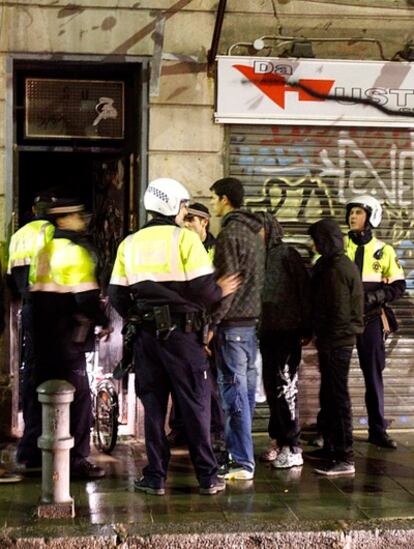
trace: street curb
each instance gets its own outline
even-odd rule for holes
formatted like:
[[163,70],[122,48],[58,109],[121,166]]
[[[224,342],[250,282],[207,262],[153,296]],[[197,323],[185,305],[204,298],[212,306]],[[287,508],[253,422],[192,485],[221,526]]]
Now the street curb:
[[94,526],[95,534],[76,533],[61,525],[54,529],[57,535],[40,535],[15,528],[4,528],[0,534],[0,548],[5,549],[11,548],[24,549],[108,549],[112,548],[127,549],[211,549],[215,548],[226,549],[278,549],[282,548],[297,549],[385,549],[393,548],[410,549],[414,546],[414,520],[386,520],[367,523],[355,523],[340,521],[307,522],[290,529],[277,522],[263,524],[263,530],[237,532],[235,528],[243,529],[240,524],[231,524],[231,532],[217,533],[210,524],[204,524],[204,532],[202,523],[191,523],[187,525],[162,524],[154,525],[125,524]]

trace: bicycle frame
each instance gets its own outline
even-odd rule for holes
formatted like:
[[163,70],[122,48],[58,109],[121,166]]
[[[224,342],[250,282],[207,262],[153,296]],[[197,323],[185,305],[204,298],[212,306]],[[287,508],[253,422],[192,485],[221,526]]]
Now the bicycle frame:
[[118,422],[119,408],[118,395],[112,378],[112,374],[104,374],[99,360],[99,339],[96,335],[93,351],[86,354],[87,371],[91,390],[93,413],[93,440],[94,444],[98,450],[104,453],[110,453],[114,448],[116,444],[118,433]]

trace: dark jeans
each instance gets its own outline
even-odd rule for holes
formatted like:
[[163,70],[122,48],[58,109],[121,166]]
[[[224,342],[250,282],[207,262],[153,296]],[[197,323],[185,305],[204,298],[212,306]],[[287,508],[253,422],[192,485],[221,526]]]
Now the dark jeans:
[[252,433],[252,423],[255,407],[256,379],[257,375],[255,363],[257,346],[255,326],[239,327],[227,327],[219,326],[214,340],[214,349],[218,375],[218,379],[224,411],[225,421],[225,441],[227,449],[235,461],[248,471],[254,472],[255,466]]
[[288,446],[292,449],[300,446],[299,440],[300,432],[298,413],[297,392],[298,370],[301,358],[301,350],[300,335],[295,331],[276,331],[262,334],[260,340],[260,348],[263,364],[263,380],[267,401],[270,411],[268,430],[270,438],[277,440],[279,447]]
[[352,350],[351,345],[330,350],[318,350],[321,377],[320,402],[322,415],[324,419],[323,432],[325,447],[330,447],[333,451],[335,460],[353,463],[354,459],[353,448],[352,419],[351,403],[348,388],[348,379]]
[[386,424],[384,416],[384,394],[383,377],[382,373],[385,367],[385,352],[382,325],[380,317],[374,319],[366,325],[364,332],[357,339],[357,348],[360,366],[364,376],[365,384],[365,399],[368,416],[369,432],[370,436],[380,436],[384,434],[386,430]]
[[163,487],[166,479],[170,454],[169,446],[164,429],[169,395],[174,393],[179,403],[191,459],[201,486],[208,486],[217,479],[217,465],[210,441],[210,412],[211,394],[208,363],[204,350],[195,333],[184,333],[177,330],[172,333],[167,340],[158,339],[150,332],[141,330],[134,347],[136,370],[136,391],[145,409],[145,439],[148,463],[143,470],[144,475],[154,487]]

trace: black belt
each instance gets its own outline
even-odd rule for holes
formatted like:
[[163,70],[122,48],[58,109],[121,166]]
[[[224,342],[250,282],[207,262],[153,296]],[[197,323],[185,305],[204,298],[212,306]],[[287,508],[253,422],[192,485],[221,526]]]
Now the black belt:
[[[202,329],[204,322],[201,314],[196,312],[181,313],[170,313],[171,324],[174,330],[175,328],[187,333],[200,331]],[[141,319],[143,329],[153,330],[156,329],[156,320],[153,312],[147,312],[142,314]]]

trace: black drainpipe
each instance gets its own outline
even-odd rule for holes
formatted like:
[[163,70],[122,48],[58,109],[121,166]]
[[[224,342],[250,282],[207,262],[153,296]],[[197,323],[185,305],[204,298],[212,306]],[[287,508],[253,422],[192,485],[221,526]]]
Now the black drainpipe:
[[210,77],[214,75],[215,59],[217,54],[221,33],[223,23],[227,0],[220,0],[217,11],[213,36],[212,38],[211,47],[208,53],[207,62],[207,73]]

